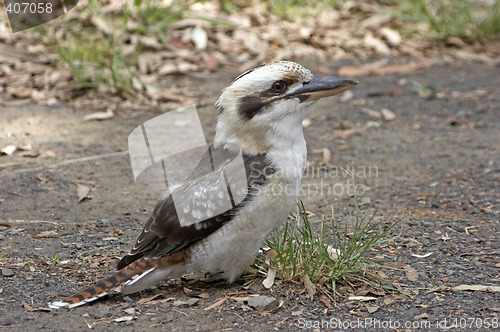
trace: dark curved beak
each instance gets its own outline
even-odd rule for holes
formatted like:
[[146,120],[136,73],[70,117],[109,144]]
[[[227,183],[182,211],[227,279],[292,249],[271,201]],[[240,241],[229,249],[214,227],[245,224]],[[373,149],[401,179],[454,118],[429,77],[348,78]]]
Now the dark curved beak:
[[335,95],[350,89],[359,83],[359,81],[351,79],[325,76],[315,76],[308,82],[303,84],[301,88],[291,93],[287,96],[291,97],[295,97],[299,98],[301,102],[308,101],[312,101],[331,96]]

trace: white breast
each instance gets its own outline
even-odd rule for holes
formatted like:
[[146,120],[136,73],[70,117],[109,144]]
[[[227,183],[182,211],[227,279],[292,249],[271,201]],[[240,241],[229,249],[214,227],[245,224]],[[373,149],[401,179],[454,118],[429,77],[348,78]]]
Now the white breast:
[[213,273],[223,271],[227,279],[232,282],[248,268],[264,241],[274,229],[280,226],[295,205],[305,164],[307,153],[306,146],[301,126],[297,129],[281,127],[274,131],[273,148],[267,152],[267,157],[276,169],[276,173],[270,176],[267,182],[244,207],[240,209],[234,219],[199,243],[192,254],[191,260],[188,266],[188,270],[201,270]]
[[283,222],[293,207],[296,197],[293,187],[287,187],[280,175],[273,174],[268,183],[247,205],[240,209],[234,218],[219,230],[200,242],[192,254],[190,263],[188,265],[188,270],[200,270],[213,273],[223,271],[227,279],[231,282],[244,272],[252,262],[260,247],[268,235]]

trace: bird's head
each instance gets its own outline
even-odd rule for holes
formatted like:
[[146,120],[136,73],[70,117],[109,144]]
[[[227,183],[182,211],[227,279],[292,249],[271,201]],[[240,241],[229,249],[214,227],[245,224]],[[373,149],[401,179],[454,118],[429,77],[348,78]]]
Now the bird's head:
[[221,141],[237,143],[244,152],[266,152],[270,147],[274,138],[281,135],[286,131],[295,136],[297,131],[302,132],[302,120],[306,118],[314,101],[325,97],[332,96],[349,89],[359,82],[351,79],[312,75],[310,71],[297,63],[286,61],[280,61],[267,64],[247,71],[236,78],[230,86],[226,87],[215,105],[219,112],[216,141]]

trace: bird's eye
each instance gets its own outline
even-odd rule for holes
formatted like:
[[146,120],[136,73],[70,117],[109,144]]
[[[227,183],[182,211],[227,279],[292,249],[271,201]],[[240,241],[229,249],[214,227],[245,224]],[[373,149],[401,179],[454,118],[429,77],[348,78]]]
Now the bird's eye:
[[286,83],[280,80],[275,82],[274,82],[271,87],[271,90],[276,93],[280,93],[284,91],[286,88]]

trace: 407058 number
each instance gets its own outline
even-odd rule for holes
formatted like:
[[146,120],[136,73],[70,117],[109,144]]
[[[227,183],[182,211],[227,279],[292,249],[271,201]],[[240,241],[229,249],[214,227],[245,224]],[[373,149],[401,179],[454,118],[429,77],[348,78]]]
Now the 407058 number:
[[5,8],[7,13],[28,13],[35,14],[52,13],[53,9],[51,3],[46,3],[40,2],[36,3],[32,2],[23,2],[19,3],[18,2],[14,3],[8,3],[7,7]]

